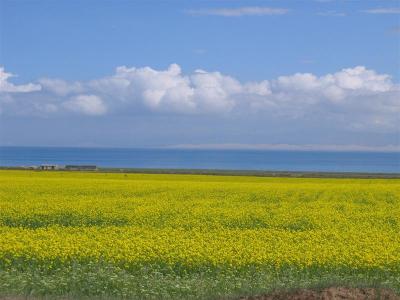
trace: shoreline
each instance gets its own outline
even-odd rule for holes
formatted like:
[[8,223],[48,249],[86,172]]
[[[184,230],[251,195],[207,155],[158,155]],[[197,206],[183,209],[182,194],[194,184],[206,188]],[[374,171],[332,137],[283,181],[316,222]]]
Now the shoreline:
[[0,170],[14,170],[44,172],[76,172],[99,173],[123,173],[146,174],[160,174],[183,175],[203,175],[226,176],[241,176],[264,177],[278,177],[301,178],[349,178],[372,179],[400,179],[400,173],[393,173],[343,172],[315,171],[283,171],[261,170],[234,170],[212,169],[169,169],[147,168],[123,168],[101,167],[96,170],[67,170],[63,169],[51,170],[45,170],[31,169],[27,167],[8,166],[0,166]]

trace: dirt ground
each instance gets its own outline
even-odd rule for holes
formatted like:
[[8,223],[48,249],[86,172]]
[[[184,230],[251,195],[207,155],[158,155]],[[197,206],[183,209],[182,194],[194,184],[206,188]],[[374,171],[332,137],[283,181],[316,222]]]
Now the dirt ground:
[[241,297],[240,300],[309,300],[336,300],[340,299],[343,300],[347,299],[358,300],[370,300],[374,299],[396,300],[400,300],[400,296],[396,294],[392,291],[384,289],[364,288],[354,288],[336,287],[332,287],[321,290],[307,290],[309,289],[300,290],[288,293],[274,293],[265,295],[261,295],[246,297]]

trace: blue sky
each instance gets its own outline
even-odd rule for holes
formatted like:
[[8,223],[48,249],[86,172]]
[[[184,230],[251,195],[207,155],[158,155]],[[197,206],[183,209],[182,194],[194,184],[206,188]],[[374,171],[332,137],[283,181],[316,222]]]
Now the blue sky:
[[279,144],[302,145],[356,145],[388,148],[399,145],[400,5],[398,1],[191,1],[70,1],[0,0],[0,73],[1,145],[50,145],[132,147],[183,145],[262,145]]

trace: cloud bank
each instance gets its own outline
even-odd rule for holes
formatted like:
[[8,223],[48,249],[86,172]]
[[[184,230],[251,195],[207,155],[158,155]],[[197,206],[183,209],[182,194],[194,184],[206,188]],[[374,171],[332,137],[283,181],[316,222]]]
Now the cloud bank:
[[331,145],[309,144],[300,145],[286,144],[180,144],[176,145],[168,146],[162,148],[171,149],[188,149],[195,150],[193,149],[204,150],[274,150],[297,151],[344,151],[349,152],[353,151],[358,152],[400,152],[400,145],[371,146],[355,145]]
[[400,85],[392,81],[388,74],[380,74],[363,66],[358,66],[319,76],[309,73],[299,73],[282,76],[274,79],[249,82],[241,82],[233,77],[216,71],[212,72],[199,69],[190,74],[184,74],[178,64],[171,64],[166,70],[158,70],[148,67],[139,68],[123,66],[117,67],[114,74],[106,77],[85,81],[72,82],[53,78],[43,78],[31,83],[17,85],[11,82],[12,75],[6,72],[4,68],[0,68],[0,114],[11,116],[31,116],[42,117],[78,115],[94,118],[109,115],[177,115],[204,115],[217,117],[226,116],[256,117],[258,118],[303,121],[310,119],[319,120],[332,126],[353,130],[376,130],[384,132],[397,132],[400,127]]

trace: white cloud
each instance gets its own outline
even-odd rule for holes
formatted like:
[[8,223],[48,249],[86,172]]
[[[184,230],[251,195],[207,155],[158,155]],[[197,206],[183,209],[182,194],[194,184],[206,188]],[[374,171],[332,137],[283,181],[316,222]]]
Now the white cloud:
[[[116,68],[115,73],[110,76],[81,82],[70,82],[57,79],[39,79],[40,84],[34,83],[15,86],[7,80],[3,69],[2,81],[14,87],[3,89],[0,95],[0,109],[4,115],[55,115],[75,113],[96,116],[108,114],[118,115],[149,114],[214,115],[252,115],[264,118],[279,118],[283,120],[306,120],[310,118],[318,119],[322,122],[331,122],[333,126],[341,126],[350,130],[370,130],[397,131],[400,126],[400,86],[392,81],[388,74],[380,74],[363,66],[343,69],[337,72],[318,76],[311,73],[298,73],[279,77],[275,79],[249,82],[242,82],[230,76],[217,72],[198,70],[190,74],[184,74],[178,64],[173,64],[164,70],[158,70],[148,67],[139,68],[123,66]],[[24,92],[15,93],[19,89]]]
[[274,83],[274,87],[280,92],[288,93],[293,92],[305,92],[309,94],[309,96],[321,97],[321,95],[325,95],[328,99],[333,101],[350,96],[353,91],[359,94],[365,95],[370,93],[379,92],[389,92],[394,86],[390,79],[390,76],[377,74],[374,70],[369,70],[362,66],[356,66],[358,67],[344,69],[336,73],[318,77],[309,73],[299,73],[289,76],[280,76]]
[[247,83],[244,85],[244,89],[245,93],[250,94],[252,94],[260,96],[266,96],[271,94],[270,85],[270,83],[266,80],[259,82],[251,82]]
[[93,95],[79,95],[63,103],[63,106],[67,109],[74,112],[81,113],[89,115],[102,115],[106,113],[107,109],[100,97]]
[[366,10],[363,11],[363,12],[371,14],[400,14],[400,7],[393,7],[389,8],[377,8]]
[[239,94],[242,90],[242,85],[235,79],[231,77],[223,75],[218,72],[206,72],[198,69],[190,78],[194,89],[194,98],[200,109],[204,111],[218,111],[225,112],[231,110],[235,105],[232,95]]
[[186,111],[191,111],[195,109],[196,105],[193,101],[193,97],[194,91],[190,85],[189,78],[182,75],[180,67],[176,64],[171,64],[167,70],[163,71],[158,71],[149,67],[139,68],[128,68],[124,66],[117,68],[114,78],[117,82],[122,81],[121,85],[126,85],[125,94],[126,101],[130,102],[139,100],[145,106],[152,110],[175,111],[181,112]]
[[39,80],[40,85],[44,88],[44,89],[54,93],[57,95],[61,96],[65,96],[72,93],[78,93],[83,91],[81,83],[77,82],[70,83],[60,79],[54,79],[44,78]]
[[267,7],[253,6],[249,6],[249,7],[227,8],[200,9],[196,10],[189,10],[185,12],[195,15],[209,15],[229,17],[252,16],[278,15],[288,14],[289,10],[285,8],[275,8]]
[[296,74],[289,76],[283,76],[279,77],[276,81],[276,85],[279,89],[286,90],[301,90],[305,91],[309,90],[313,90],[317,89],[320,85],[320,83],[318,79],[315,75],[308,73],[296,73]]
[[14,76],[13,74],[5,72],[5,71],[4,67],[0,67],[0,93],[27,93],[41,90],[41,86],[38,84],[32,84],[32,83],[20,85],[15,85],[9,82],[8,79]]
[[332,76],[327,76],[323,77],[329,80],[333,80],[340,88],[354,90],[359,90],[377,92],[384,92],[389,91],[392,87],[392,83],[389,75],[378,75],[374,70],[369,70],[362,66],[358,66],[354,68],[343,69],[342,71],[336,73]]
[[334,126],[341,126],[356,130],[365,130],[376,129],[394,131],[398,131],[400,124],[398,116],[400,112],[400,88],[398,84],[394,84],[388,75],[377,73],[362,66],[347,68],[332,74],[327,74],[320,77],[307,73],[282,76],[275,80],[271,81],[272,94],[256,103],[256,108],[271,111],[271,103],[273,103],[275,113],[287,118],[303,118],[319,116],[323,121],[332,120]]

